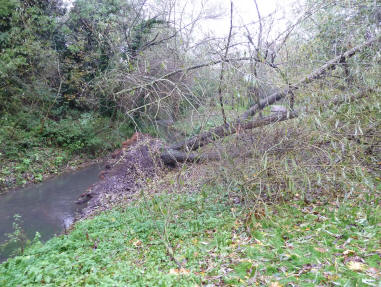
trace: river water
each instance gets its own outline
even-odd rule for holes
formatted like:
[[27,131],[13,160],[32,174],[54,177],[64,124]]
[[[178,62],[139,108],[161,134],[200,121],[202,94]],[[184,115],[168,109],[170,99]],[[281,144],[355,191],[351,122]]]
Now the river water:
[[[33,185],[17,190],[9,192],[0,196],[0,244],[7,240],[7,234],[13,232],[14,215],[17,214],[21,216],[21,227],[29,239],[33,239],[37,230],[41,235],[43,242],[56,234],[60,234],[63,230],[73,222],[76,214],[83,206],[75,204],[75,200],[91,185],[97,181],[97,175],[101,169],[100,165],[94,165],[74,172],[61,175],[55,178],[50,179],[40,184]],[[8,248],[0,252],[0,263],[9,257],[11,252]]]

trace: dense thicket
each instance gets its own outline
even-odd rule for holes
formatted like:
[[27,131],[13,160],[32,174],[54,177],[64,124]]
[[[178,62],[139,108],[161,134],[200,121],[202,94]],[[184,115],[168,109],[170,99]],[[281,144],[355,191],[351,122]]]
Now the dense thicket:
[[[71,10],[66,9],[61,0],[26,1],[10,0],[2,0],[0,8],[0,153],[3,166],[2,174],[7,175],[18,168],[23,172],[28,171],[29,164],[39,158],[58,159],[59,165],[74,155],[81,153],[95,155],[113,148],[124,138],[132,133],[145,114],[150,113],[147,107],[141,111],[138,107],[165,96],[165,92],[174,87],[156,86],[151,96],[142,91],[116,96],[116,91],[138,84],[143,75],[148,78],[175,68],[177,64],[168,57],[169,49],[176,49],[171,43],[174,30],[161,13],[151,17],[145,15],[144,4],[137,1],[97,1],[77,0]],[[150,50],[152,46],[164,46],[160,56],[157,50],[155,57]],[[43,172],[42,161],[36,172]],[[173,58],[177,54],[172,52]]]
[[[0,173],[0,188],[13,172],[20,175],[22,181],[38,178],[55,163],[55,169],[78,154],[96,155],[114,148],[136,128],[152,130],[160,123],[166,125],[186,115],[187,110],[199,107],[197,114],[215,112],[216,93],[219,86],[221,102],[226,109],[237,110],[248,107],[263,98],[296,82],[327,61],[359,44],[377,36],[380,32],[381,9],[377,1],[306,1],[293,12],[298,20],[276,35],[274,28],[275,15],[263,16],[257,9],[258,21],[239,27],[232,27],[231,39],[219,39],[213,36],[197,41],[201,34],[195,27],[202,17],[212,17],[206,10],[185,23],[187,16],[184,9],[181,15],[175,12],[175,1],[163,1],[149,6],[146,1],[102,0],[76,0],[71,9],[66,9],[61,0],[2,0],[0,7],[0,161],[3,167]],[[329,72],[330,81],[321,82],[341,89],[350,88],[360,89],[379,86],[379,42],[342,63],[334,72]],[[221,124],[218,120],[190,125],[181,133],[190,135],[199,133],[202,129]],[[218,82],[220,71],[216,64],[226,61],[223,81]],[[293,106],[295,99],[286,99]],[[239,58],[247,61],[225,60]]]

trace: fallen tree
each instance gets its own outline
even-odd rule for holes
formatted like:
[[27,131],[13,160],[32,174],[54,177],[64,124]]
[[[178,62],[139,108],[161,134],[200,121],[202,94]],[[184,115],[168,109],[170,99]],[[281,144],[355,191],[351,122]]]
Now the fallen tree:
[[[297,83],[289,85],[287,88],[273,94],[266,98],[261,100],[256,104],[252,106],[246,111],[236,120],[232,123],[228,123],[185,140],[174,144],[169,148],[167,152],[171,150],[170,155],[165,154],[164,159],[176,158],[176,154],[181,161],[194,159],[198,158],[192,156],[186,157],[172,151],[184,149],[189,150],[195,150],[202,146],[211,142],[217,138],[229,135],[235,133],[238,127],[243,127],[248,124],[254,128],[273,123],[280,120],[273,117],[268,117],[247,122],[247,118],[254,116],[258,111],[262,110],[267,106],[272,104],[286,97],[287,95],[311,82],[324,76],[328,71],[336,68],[339,64],[343,63],[358,52],[381,40],[381,34],[363,43],[332,59],[310,74]],[[283,118],[283,120],[290,119],[286,114],[287,118]],[[295,115],[297,115],[292,113],[288,115]]]
[[[230,135],[235,133],[239,130],[244,130],[251,129],[290,119],[297,117],[297,112],[292,112],[290,113],[283,113],[277,114],[262,118],[244,122],[235,122],[231,124],[227,124],[214,129],[208,132],[202,134],[202,137],[194,137],[193,145],[202,146],[208,144],[216,139]],[[188,152],[182,152],[175,148],[170,148],[161,153],[160,157],[164,164],[169,165],[175,165],[179,162],[196,162],[208,160],[216,160],[220,159],[220,155],[216,153],[208,154],[203,154],[199,155],[194,153]]]

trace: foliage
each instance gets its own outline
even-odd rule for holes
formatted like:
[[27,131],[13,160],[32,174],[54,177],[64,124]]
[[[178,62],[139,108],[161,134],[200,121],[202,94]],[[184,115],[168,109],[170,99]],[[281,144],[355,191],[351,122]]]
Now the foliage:
[[130,73],[136,69],[137,61],[149,41],[148,37],[156,26],[164,23],[164,21],[154,18],[145,19],[142,15],[138,15],[131,1],[93,1],[81,0],[75,2],[63,26],[58,32],[58,37],[60,49],[60,60],[62,64],[63,83],[60,104],[66,103],[72,107],[83,109],[98,109],[101,114],[113,117],[118,110],[129,108],[120,106],[120,100],[115,97],[113,90],[120,87],[120,83],[114,81],[113,77],[126,72]]
[[[59,6],[59,1],[31,1],[3,0],[1,5],[0,16],[0,48],[1,52],[0,61],[0,82],[2,83],[0,87],[0,111],[6,110],[10,112],[17,110],[17,107],[23,104],[41,103],[46,96],[46,92],[40,91],[49,91],[55,87],[56,65],[55,61],[56,57],[54,50],[52,49],[50,40],[56,24],[54,16],[61,13]],[[49,81],[54,85],[48,84]]]
[[[76,286],[80,285],[147,286],[189,286],[209,284],[227,286],[261,285],[266,286],[286,286],[290,284],[304,286],[330,285],[353,286],[377,286],[381,276],[379,262],[379,241],[381,236],[380,179],[371,170],[378,161],[377,155],[368,151],[373,136],[348,141],[344,138],[351,130],[366,131],[379,124],[380,112],[376,94],[371,92],[353,103],[346,102],[323,111],[303,117],[300,121],[289,122],[281,128],[289,131],[285,137],[270,144],[278,149],[271,153],[263,139],[260,146],[252,142],[251,147],[254,157],[241,162],[228,158],[225,163],[184,167],[155,182],[148,182],[146,187],[136,194],[135,200],[77,224],[72,232],[52,239],[45,244],[37,244],[28,248],[23,256],[18,256],[0,265],[0,285],[9,286],[20,284],[33,285],[46,284]],[[318,146],[321,141],[329,142],[332,148],[320,149],[322,153],[310,154],[302,162],[306,146]],[[334,159],[341,141],[345,143],[340,165],[333,160],[321,165],[312,165],[311,160]],[[318,90],[316,97],[298,95],[300,101],[326,101],[332,97],[327,91]],[[265,131],[269,140],[280,134],[277,127],[271,127]],[[255,156],[261,148],[268,149],[267,157]],[[291,134],[294,127],[299,127],[300,134]],[[226,143],[229,147],[235,141],[232,137]],[[299,166],[294,166],[290,160],[298,160]],[[355,158],[362,158],[360,164]]]
[[5,251],[12,250],[13,254],[11,255],[23,255],[25,249],[30,242],[27,239],[27,237],[22,227],[22,223],[21,216],[15,213],[14,217],[14,221],[12,226],[13,228],[13,232],[8,234],[7,235],[8,238],[6,242],[1,244],[0,249],[1,253]]
[[[93,1],[83,0],[75,1],[73,8],[66,11],[61,0],[47,1],[34,1],[2,0],[0,7],[0,104],[0,160],[2,164],[0,190],[3,191],[5,180],[11,185],[34,181],[49,172],[51,164],[46,162],[42,164],[38,162],[48,153],[51,161],[62,165],[81,153],[84,157],[100,156],[118,146],[121,141],[139,127],[133,126],[142,123],[141,119],[148,110],[137,113],[128,114],[128,110],[144,104],[147,99],[145,94],[115,96],[115,90],[122,89],[126,84],[131,85],[125,80],[138,70],[142,54],[151,46],[153,30],[161,26],[164,32],[169,24],[157,17],[149,18],[136,7],[142,4],[129,1]],[[15,178],[9,178],[9,173],[15,173]],[[24,174],[29,170],[33,175],[28,176]]]
[[62,64],[63,83],[61,99],[61,104],[67,102],[73,107],[82,107],[84,103],[83,100],[90,92],[88,85],[92,86],[91,81],[106,69],[109,68],[111,58],[115,55],[117,47],[112,45],[115,38],[115,30],[117,23],[117,14],[122,9],[121,5],[121,1],[110,1],[106,3],[102,1],[76,1],[68,16],[69,17],[60,30],[57,39],[62,42],[59,46],[60,48],[60,60]]
[[[377,225],[381,215],[378,203],[362,202],[359,206],[351,204],[306,205],[302,202],[296,202],[291,205],[270,206],[260,215],[247,218],[247,212],[239,205],[233,207],[225,202],[226,194],[217,187],[204,187],[202,192],[193,194],[175,194],[154,196],[108,212],[91,219],[78,223],[70,234],[57,237],[42,245],[38,244],[27,249],[24,255],[15,257],[0,265],[0,284],[4,286],[48,284],[58,286],[99,285],[128,286],[190,286],[206,284],[241,286],[250,282],[268,285],[276,281],[282,284],[292,283],[310,287],[319,284],[371,284],[376,282],[378,265],[377,252],[381,229]],[[172,248],[175,260],[180,263],[180,268],[168,254],[168,245]],[[361,268],[353,269],[354,262],[361,262]],[[165,232],[165,239],[159,235]]]
[[[303,10],[311,15],[301,25],[297,27],[297,32],[291,37],[294,39],[289,42],[289,49],[297,49],[297,52],[292,54],[297,58],[292,57],[292,68],[288,69],[291,73],[301,74],[307,69],[315,66],[315,63],[322,63],[354,47],[359,44],[376,36],[379,32],[381,22],[380,13],[380,6],[371,0],[362,1],[358,0],[344,1],[306,1],[306,5]],[[347,62],[343,62],[335,76],[345,79],[344,85],[351,85],[364,79],[361,71],[376,63],[379,58],[379,50],[376,43],[372,48],[365,49]]]
[[[0,265],[0,286],[34,285],[187,286],[215,285],[314,286],[320,285],[375,286],[380,281],[379,248],[381,229],[379,154],[381,106],[379,102],[380,54],[375,45],[358,54],[324,79],[297,90],[295,106],[299,113],[298,119],[231,136],[204,148],[222,154],[221,162],[179,168],[160,181],[149,182],[134,196],[134,200],[76,224],[69,234],[56,237],[43,244],[37,241],[22,254]],[[173,125],[183,135],[195,135],[223,122],[213,105],[218,71],[207,66],[193,81],[180,72],[165,77],[196,58],[182,49],[183,39],[164,15],[150,17],[132,1],[77,0],[67,15],[58,1],[31,1],[3,0],[0,10],[0,189],[32,181],[41,181],[45,174],[57,172],[80,157],[94,157],[116,148],[138,126],[153,132],[153,122],[158,119],[181,119]],[[261,57],[256,80],[265,89],[264,94],[273,92],[272,84],[288,84],[294,82],[323,62],[378,33],[380,20],[376,1],[307,1],[302,10],[313,11],[283,43],[264,43],[256,52]],[[248,64],[235,64],[228,67],[223,100],[229,120],[234,119],[252,103],[247,91],[242,75],[250,68]],[[275,63],[267,63],[260,50],[272,46],[273,52],[283,44]],[[17,220],[9,240],[26,245],[20,225]],[[208,60],[214,59],[218,52],[209,54]]]
[[312,36],[314,41],[321,49],[318,53],[314,53],[315,56],[323,56],[327,60],[360,43],[366,39],[373,37],[377,34],[377,29],[379,25],[378,12],[379,6],[376,5],[374,1],[364,1],[353,0],[349,1],[337,1],[328,3],[319,1],[307,1],[307,9],[311,9],[314,5],[322,7],[312,15],[311,20],[304,23],[305,27],[305,32]]
[[59,121],[48,119],[44,122],[45,127],[41,134],[40,117],[37,113],[31,113],[27,111],[23,111],[16,114],[5,114],[0,120],[0,190],[3,191],[8,188],[29,182],[38,182],[50,174],[58,173],[65,166],[69,163],[75,166],[87,159],[106,154],[119,146],[119,143],[132,134],[134,130],[128,122],[116,124],[107,117],[103,117],[96,113],[74,113]]

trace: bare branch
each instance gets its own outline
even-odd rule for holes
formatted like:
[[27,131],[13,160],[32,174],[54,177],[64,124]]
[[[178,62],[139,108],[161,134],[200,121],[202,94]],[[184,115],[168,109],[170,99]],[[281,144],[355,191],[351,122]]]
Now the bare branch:
[[261,110],[265,107],[274,103],[285,97],[287,95],[292,91],[296,90],[309,83],[324,76],[326,72],[333,69],[344,60],[349,58],[353,56],[356,52],[360,51],[369,46],[375,42],[380,41],[381,37],[381,34],[376,37],[367,41],[336,57],[329,61],[325,64],[313,72],[297,83],[289,85],[289,87],[281,91],[275,93],[265,99],[261,100],[259,104],[254,105],[241,116],[241,120],[245,120],[251,116],[253,116],[257,111]]
[[211,66],[219,64],[223,62],[227,63],[232,62],[244,61],[248,61],[252,58],[250,57],[242,57],[238,58],[231,58],[215,60],[208,62],[176,70],[169,73],[159,78],[153,80],[147,83],[127,89],[122,90],[115,93],[115,95],[121,95],[119,94],[129,93],[133,91],[151,86],[163,80],[171,77],[177,74],[181,73],[185,73],[205,67]]
[[279,115],[278,114],[246,122],[235,121],[235,122],[225,125],[220,126],[209,131],[203,133],[197,136],[195,136],[189,139],[175,144],[170,147],[170,150],[178,150],[188,148],[191,150],[195,150],[213,141],[218,138],[224,137],[235,133],[239,130],[246,129],[252,129],[267,125],[278,122],[283,121],[297,117],[296,111],[291,113],[283,113]]
[[[210,142],[210,141],[215,135],[220,136],[224,135],[226,133],[230,134],[236,132],[236,127],[244,125],[246,120],[267,106],[272,104],[280,100],[286,96],[291,92],[298,89],[311,82],[322,77],[329,70],[333,69],[344,60],[349,58],[356,54],[356,52],[360,51],[376,42],[381,41],[381,33],[378,36],[365,42],[334,58],[307,76],[296,84],[292,85],[281,91],[275,93],[256,104],[249,109],[244,113],[234,122],[230,124],[217,127],[192,138],[173,145],[169,148],[176,150],[186,148],[194,150]],[[267,117],[255,122],[266,121],[272,121]],[[289,114],[296,116],[296,113],[292,112]]]
[[222,90],[222,86],[224,75],[224,67],[225,61],[227,57],[230,44],[231,40],[233,25],[233,3],[231,0],[230,5],[230,25],[228,37],[224,55],[223,60],[225,60],[221,62],[221,68],[219,82],[218,94],[221,111],[223,119],[225,126],[227,123],[226,116],[224,108]]

